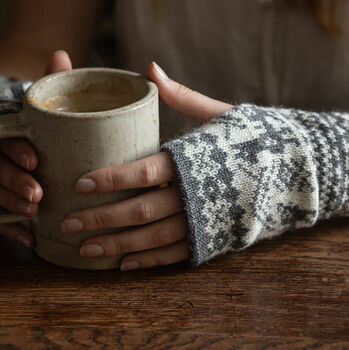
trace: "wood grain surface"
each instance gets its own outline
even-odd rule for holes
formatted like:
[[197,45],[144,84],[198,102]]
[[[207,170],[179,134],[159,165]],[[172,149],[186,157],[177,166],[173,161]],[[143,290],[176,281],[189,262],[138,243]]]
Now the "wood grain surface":
[[133,272],[107,271],[84,271],[65,269],[46,263],[30,251],[2,238],[0,244],[0,349],[12,350],[19,349],[147,349],[274,349],[349,349],[349,221],[342,220],[334,222],[325,222],[314,228],[288,233],[272,241],[265,241],[239,254],[228,254],[198,268],[191,267],[184,263],[171,266]]

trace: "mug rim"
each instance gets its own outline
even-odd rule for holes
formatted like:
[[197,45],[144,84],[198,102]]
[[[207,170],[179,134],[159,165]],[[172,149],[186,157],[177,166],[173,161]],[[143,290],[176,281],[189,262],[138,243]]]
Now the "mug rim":
[[[123,113],[132,111],[141,107],[149,101],[158,91],[156,84],[140,74],[131,71],[113,68],[78,68],[66,71],[50,74],[39,79],[30,86],[25,94],[24,101],[27,105],[41,112],[57,117],[57,116],[65,118],[103,118],[110,117],[111,113],[117,113],[118,115]],[[47,109],[35,103],[34,95],[37,89],[41,87],[44,84],[51,80],[56,79],[62,76],[73,75],[83,72],[92,72],[116,73],[141,79],[143,80],[148,89],[147,93],[140,99],[132,103],[116,108],[103,111],[93,112],[71,112],[52,110]]]

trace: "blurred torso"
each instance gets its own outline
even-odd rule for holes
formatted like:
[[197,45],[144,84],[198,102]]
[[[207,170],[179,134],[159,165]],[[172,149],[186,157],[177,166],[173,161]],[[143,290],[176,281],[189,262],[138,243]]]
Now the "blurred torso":
[[[337,23],[342,32],[341,38],[337,40],[321,28],[304,3],[299,1],[297,6],[290,6],[286,1],[274,0],[189,0],[118,0],[116,10],[116,20],[119,54],[125,68],[135,71],[144,72],[148,63],[154,60],[174,79],[213,98],[233,103],[250,102],[266,105],[281,105],[313,110],[349,109],[349,100],[347,93],[349,78],[349,21],[345,20],[349,9],[349,2],[345,0],[337,0]],[[165,107],[161,107],[163,139],[171,137],[187,126],[193,124]]]

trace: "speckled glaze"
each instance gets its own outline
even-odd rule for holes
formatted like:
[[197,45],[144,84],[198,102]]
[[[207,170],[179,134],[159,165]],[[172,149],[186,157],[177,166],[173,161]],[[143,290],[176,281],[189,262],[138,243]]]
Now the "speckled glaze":
[[[32,221],[32,227],[36,240],[35,252],[48,261],[63,266],[84,269],[107,269],[119,267],[119,256],[90,259],[80,257],[79,252],[80,243],[87,238],[115,230],[106,230],[77,233],[62,233],[61,225],[65,216],[74,211],[107,203],[133,196],[141,191],[134,190],[94,195],[78,194],[74,188],[79,177],[88,172],[96,169],[118,165],[159,152],[158,92],[155,84],[135,73],[113,69],[85,68],[50,75],[34,83],[26,94],[22,113],[0,129],[0,137],[21,136],[27,137],[37,150],[39,158],[39,165],[34,175],[44,189],[44,195],[39,207],[39,211]],[[82,91],[88,94],[96,91],[110,93],[120,97],[128,105],[108,111],[88,113],[73,113],[49,111],[43,107],[45,101],[52,96],[73,94]],[[8,221],[17,221],[13,215],[8,217]]]

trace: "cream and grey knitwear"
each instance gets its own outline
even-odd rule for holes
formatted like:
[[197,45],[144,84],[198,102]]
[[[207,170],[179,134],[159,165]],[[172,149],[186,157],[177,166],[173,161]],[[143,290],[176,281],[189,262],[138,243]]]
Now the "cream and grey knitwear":
[[[240,251],[262,239],[273,237],[289,229],[313,226],[318,220],[327,219],[333,216],[349,216],[349,114],[336,112],[328,113],[316,113],[292,109],[259,107],[254,105],[242,104],[231,109],[203,126],[184,136],[164,144],[161,148],[170,154],[183,197],[192,252],[191,264],[198,265],[228,251]],[[21,109],[24,92],[32,82],[17,82],[0,76],[0,114],[17,112]]]
[[262,239],[273,237],[286,230],[312,226],[319,220],[349,215],[349,114],[336,112],[328,113],[316,113],[292,109],[259,107],[251,104],[242,104],[231,109],[207,124],[180,138],[164,144],[161,148],[170,154],[178,179],[185,205],[185,210],[192,253],[191,264],[198,265],[228,251],[240,251]]
[[22,102],[24,94],[27,89],[33,83],[30,81],[25,81],[19,82],[13,79],[8,78],[4,76],[0,75],[0,114],[5,114],[19,112],[22,108]]

